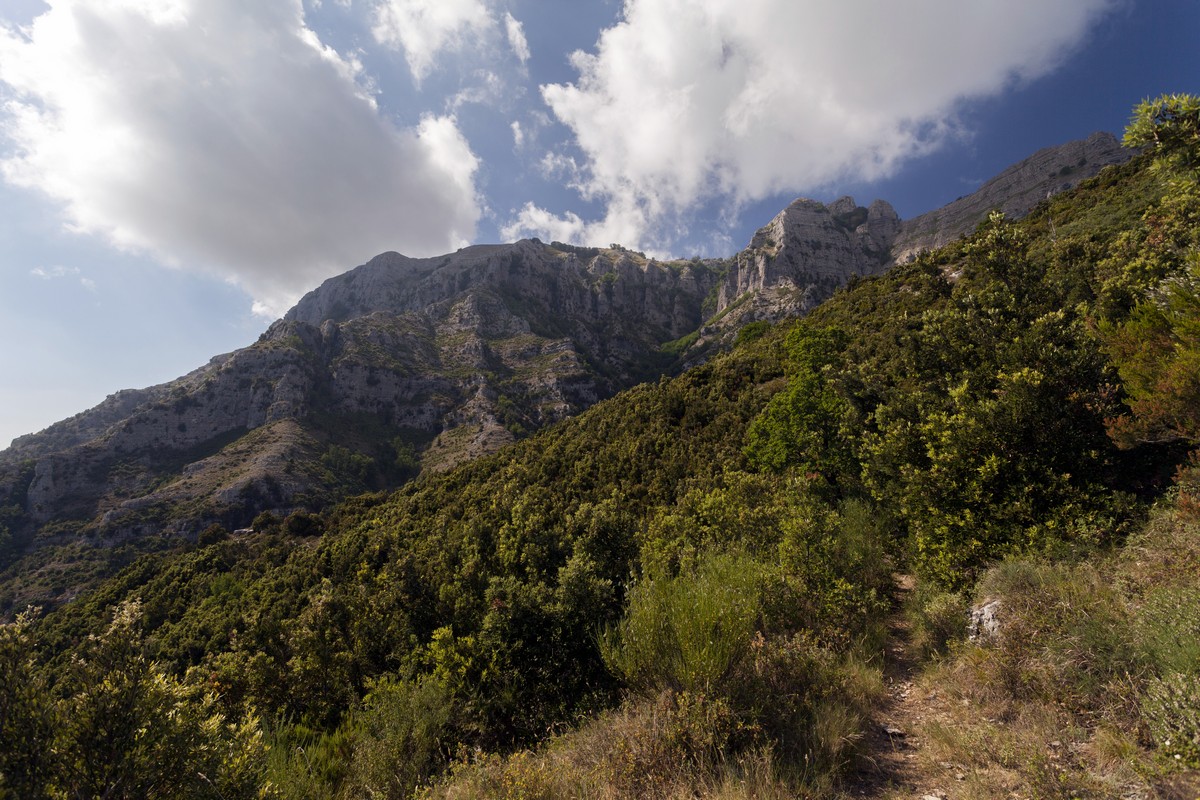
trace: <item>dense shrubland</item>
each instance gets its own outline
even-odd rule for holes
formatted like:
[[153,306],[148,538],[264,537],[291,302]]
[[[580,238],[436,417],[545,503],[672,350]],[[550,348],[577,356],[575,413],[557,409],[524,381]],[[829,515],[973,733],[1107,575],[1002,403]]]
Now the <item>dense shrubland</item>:
[[[1180,765],[1200,766],[1200,676],[1195,519],[1200,470],[1186,455],[1200,437],[1199,206],[1195,99],[1175,96],[1141,108],[1128,140],[1148,153],[1044,204],[1020,224],[993,217],[968,239],[852,285],[798,323],[743,334],[734,350],[677,378],[637,388],[498,454],[384,495],[358,497],[319,517],[261,518],[249,537],[212,529],[187,551],[143,557],[91,593],[38,620],[32,614],[0,630],[0,795],[204,796],[407,797],[422,785],[435,797],[786,796],[831,792],[857,760],[871,706],[878,699],[895,570],[917,575],[909,609],[916,645],[972,695],[1009,709],[1045,702],[1140,754],[1122,763],[1150,764],[1147,746]],[[1001,597],[1010,620],[996,643],[965,645],[963,615],[969,601]],[[161,769],[185,778],[160,790]]]

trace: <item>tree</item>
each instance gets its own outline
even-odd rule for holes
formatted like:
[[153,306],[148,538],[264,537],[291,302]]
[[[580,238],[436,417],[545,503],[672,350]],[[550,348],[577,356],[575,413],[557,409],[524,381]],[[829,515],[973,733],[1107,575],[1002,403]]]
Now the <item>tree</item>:
[[0,800],[36,800],[49,796],[48,789],[56,769],[52,747],[54,727],[53,706],[45,673],[36,666],[34,659],[35,650],[30,632],[36,611],[31,609],[19,615],[15,622],[0,626]]
[[241,722],[230,722],[216,708],[216,698],[169,675],[143,655],[139,604],[129,601],[118,607],[106,632],[88,639],[53,690],[31,661],[30,615],[23,615],[16,624],[0,629],[0,679],[0,797],[27,798],[51,797],[129,799],[152,797],[166,800],[218,796],[226,799],[271,797],[272,791],[264,780],[266,751],[257,719],[252,716]]
[[779,471],[791,467],[818,474],[832,482],[858,471],[850,454],[842,424],[850,409],[828,379],[829,372],[839,362],[839,351],[844,347],[846,336],[836,329],[818,329],[802,323],[790,333],[787,340],[789,381],[787,387],[776,395],[750,426],[747,435],[746,453],[751,462],[763,468]]
[[1151,298],[1136,307],[1129,320],[1119,325],[1106,327],[1106,349],[1118,367],[1131,413],[1109,420],[1109,430],[1114,440],[1123,447],[1131,447],[1141,443],[1183,441],[1200,445],[1200,291],[1200,255],[1193,255],[1190,273],[1165,282]]
[[1134,115],[1124,134],[1124,145],[1134,148],[1153,147],[1160,157],[1164,156],[1175,166],[1190,170],[1200,169],[1200,96],[1185,94],[1160,95],[1155,100],[1145,100],[1135,108]]
[[1151,286],[1126,320],[1103,326],[1106,349],[1118,368],[1132,413],[1110,420],[1110,433],[1119,444],[1129,447],[1144,442],[1183,441],[1200,444],[1200,179],[1200,97],[1182,94],[1166,95],[1139,105],[1125,135],[1126,145],[1154,147],[1157,168],[1166,175],[1167,192],[1153,215],[1147,214],[1143,223],[1149,230],[1141,250],[1173,266],[1157,283]]

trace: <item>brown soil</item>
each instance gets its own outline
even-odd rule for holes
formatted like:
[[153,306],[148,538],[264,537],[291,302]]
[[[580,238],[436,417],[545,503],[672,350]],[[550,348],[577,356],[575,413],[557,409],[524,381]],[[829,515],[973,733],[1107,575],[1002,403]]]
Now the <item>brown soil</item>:
[[896,575],[896,601],[888,623],[889,639],[885,654],[884,677],[887,693],[885,701],[875,710],[863,749],[866,755],[858,769],[848,780],[842,794],[848,798],[876,798],[883,800],[902,798],[950,798],[954,784],[965,778],[965,773],[948,762],[932,772],[926,760],[919,758],[923,743],[921,736],[922,725],[928,720],[947,717],[945,699],[938,691],[921,686],[916,682],[917,664],[912,650],[910,624],[903,610],[904,601],[915,585],[911,575]]

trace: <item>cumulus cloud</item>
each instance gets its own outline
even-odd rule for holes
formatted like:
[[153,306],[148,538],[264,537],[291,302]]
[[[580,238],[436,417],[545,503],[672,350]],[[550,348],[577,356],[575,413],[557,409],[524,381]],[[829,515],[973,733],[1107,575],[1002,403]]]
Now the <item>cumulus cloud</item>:
[[478,163],[451,116],[427,116],[416,129],[400,129],[383,119],[358,77],[360,66],[324,46],[305,24],[300,0],[58,0],[25,31],[0,29],[0,82],[6,85],[3,125],[11,147],[0,168],[9,183],[42,191],[59,202],[72,229],[102,236],[120,247],[149,252],[173,265],[212,272],[237,282],[253,295],[259,312],[275,315],[320,281],[389,248],[423,256],[452,249],[471,240],[480,212],[472,179]]
[[415,80],[419,83],[434,68],[437,57],[442,51],[456,51],[479,39],[494,27],[495,21],[487,6],[480,0],[385,0],[376,7],[373,33],[378,43],[403,48],[407,62]]
[[583,198],[607,204],[604,218],[586,222],[573,215],[556,218],[533,206],[523,208],[507,231],[513,233],[577,232],[595,242],[625,231],[643,246],[668,240],[687,211],[716,195],[734,206],[778,193],[812,190],[839,180],[874,180],[890,175],[906,160],[933,151],[956,132],[955,111],[963,100],[990,95],[1053,70],[1085,36],[1093,22],[1120,0],[971,0],[866,1],[858,3],[797,3],[792,0],[626,0],[622,21],[602,32],[593,53],[575,52],[572,61],[580,76],[575,83],[543,85],[542,96],[560,122],[567,126],[584,158]]

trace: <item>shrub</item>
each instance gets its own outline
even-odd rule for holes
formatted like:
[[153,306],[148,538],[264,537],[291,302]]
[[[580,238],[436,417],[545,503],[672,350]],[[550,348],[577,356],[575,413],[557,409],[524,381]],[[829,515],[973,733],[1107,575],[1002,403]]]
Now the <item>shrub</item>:
[[967,632],[969,609],[967,601],[961,593],[945,591],[928,582],[920,582],[907,601],[907,610],[911,625],[911,640],[915,655],[922,660],[947,654],[953,643],[963,640]]
[[1161,752],[1183,766],[1200,769],[1200,673],[1185,674],[1176,672],[1150,681],[1142,698],[1142,714]]
[[745,556],[717,555],[704,557],[696,567],[677,576],[648,579],[630,588],[627,615],[614,627],[607,629],[600,638],[601,654],[607,667],[633,688],[652,694],[664,689],[702,694],[723,690],[730,675],[748,651],[750,641],[761,622],[761,588],[765,581],[766,567]]
[[214,523],[206,528],[198,535],[197,542],[201,547],[219,543],[228,539],[229,535],[228,530],[218,523]]
[[729,744],[743,729],[726,700],[709,696],[665,691],[654,697],[635,698],[620,709],[603,715],[577,730],[550,740],[535,751],[523,750],[507,756],[465,756],[453,765],[450,772],[424,796],[431,798],[502,798],[506,800],[537,800],[567,797],[613,797],[668,798],[698,796],[700,790],[729,768]]
[[348,787],[353,796],[396,799],[412,796],[416,788],[426,782],[450,760],[454,738],[450,730],[456,711],[443,685],[431,678],[419,682],[405,681],[385,682],[377,686],[368,697],[360,719],[361,733],[355,747]]
[[756,638],[751,643],[752,657],[740,666],[732,690],[732,703],[758,743],[773,752],[781,765],[795,765],[797,773],[789,777],[810,782],[840,772],[848,764],[860,741],[870,709],[883,692],[879,671],[851,657],[841,656],[817,645],[810,636],[801,634],[792,637]]

